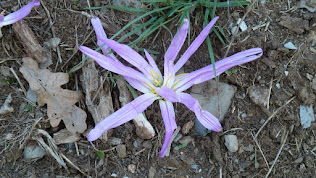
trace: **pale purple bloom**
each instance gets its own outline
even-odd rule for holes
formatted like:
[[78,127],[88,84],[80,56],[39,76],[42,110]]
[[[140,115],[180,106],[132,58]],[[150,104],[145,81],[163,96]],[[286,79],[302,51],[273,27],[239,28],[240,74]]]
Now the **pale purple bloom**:
[[12,24],[22,19],[28,15],[31,11],[31,9],[35,6],[39,6],[40,4],[41,3],[37,0],[35,0],[31,2],[24,6],[20,9],[15,12],[9,14],[5,16],[3,11],[0,15],[0,36],[1,34],[1,27]]
[[[183,92],[191,86],[214,78],[214,72],[211,64],[203,68],[187,74],[174,75],[180,69],[203,42],[218,18],[216,16],[203,30],[175,64],[173,63],[185,41],[187,34],[189,25],[189,21],[185,19],[183,24],[179,31],[172,41],[167,51],[164,56],[164,75],[162,75],[150,54],[145,49],[145,55],[148,62],[139,54],[129,47],[107,38],[100,21],[97,17],[91,20],[97,36],[97,44],[100,46],[105,44],[102,49],[103,53],[107,54],[110,48],[125,60],[134,66],[136,69],[125,66],[112,54],[105,56],[87,47],[81,46],[79,48],[82,52],[94,60],[102,67],[123,76],[131,86],[144,93],[133,101],[123,107],[96,125],[90,132],[87,137],[89,141],[93,141],[99,138],[103,133],[112,128],[114,128],[131,120],[142,112],[156,100],[158,99],[165,127],[165,139],[161,150],[159,153],[160,157],[164,157],[169,143],[174,131],[177,127],[175,120],[175,116],[173,102],[178,102],[182,103],[195,113],[196,117],[206,128],[218,132],[222,130],[221,125],[217,118],[207,111],[202,110],[197,100],[190,95]],[[219,75],[234,66],[246,63],[254,60],[258,58],[262,55],[262,49],[258,48],[254,48],[236,54],[221,60],[215,63],[216,70],[216,74]]]

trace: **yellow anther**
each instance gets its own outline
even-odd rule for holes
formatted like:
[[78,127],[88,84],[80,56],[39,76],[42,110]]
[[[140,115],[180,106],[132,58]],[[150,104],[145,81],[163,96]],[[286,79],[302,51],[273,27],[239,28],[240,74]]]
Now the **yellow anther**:
[[155,91],[155,89],[150,86],[150,85],[145,82],[144,83],[153,91]]
[[180,76],[188,74],[189,73],[181,73],[183,74],[179,74],[176,76],[174,77],[176,78]]
[[167,84],[169,80],[172,76],[168,76],[170,77],[168,78],[165,85],[167,86]]
[[155,83],[155,78],[152,72],[152,71],[151,69],[150,73],[153,79],[153,82],[155,85],[156,81]]
[[161,82],[163,81],[159,80],[157,83],[157,86],[160,87],[161,87]]
[[160,76],[159,78],[158,72],[157,74],[153,69],[154,74],[158,75],[157,76],[157,80],[159,80]]
[[172,87],[171,89],[175,89],[174,88],[181,80],[180,78]]
[[5,11],[4,9],[1,13],[3,16],[5,12]]

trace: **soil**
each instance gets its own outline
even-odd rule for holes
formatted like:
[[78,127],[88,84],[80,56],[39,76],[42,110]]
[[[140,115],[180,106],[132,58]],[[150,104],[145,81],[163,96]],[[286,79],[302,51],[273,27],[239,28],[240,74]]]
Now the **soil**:
[[[255,61],[233,68],[238,70],[231,74],[222,74],[218,80],[237,87],[237,92],[232,100],[232,104],[222,124],[224,130],[219,133],[213,132],[201,137],[192,127],[184,136],[189,136],[194,139],[185,147],[178,150],[172,149],[180,143],[173,143],[169,157],[159,158],[158,153],[162,145],[164,134],[164,126],[157,102],[146,110],[146,115],[156,131],[156,137],[144,141],[137,137],[133,123],[127,123],[112,130],[107,139],[119,138],[126,147],[127,154],[125,158],[120,158],[112,144],[98,140],[92,143],[88,142],[84,132],[76,143],[58,145],[58,153],[70,159],[66,162],[67,168],[60,165],[48,152],[43,158],[29,161],[23,158],[23,151],[26,146],[37,145],[35,129],[41,129],[52,135],[65,127],[62,123],[57,128],[52,128],[47,120],[46,107],[35,107],[30,111],[24,111],[28,104],[20,84],[10,70],[10,67],[15,71],[23,86],[28,89],[28,83],[19,71],[23,58],[28,56],[21,41],[13,31],[12,25],[1,28],[3,35],[0,45],[0,65],[1,69],[0,96],[0,104],[4,103],[7,96],[11,93],[14,112],[0,116],[0,177],[84,177],[88,175],[92,177],[148,177],[153,174],[158,177],[264,177],[269,173],[269,177],[316,177],[316,148],[315,121],[309,128],[303,129],[300,122],[300,105],[311,106],[316,110],[316,64],[315,41],[310,40],[316,29],[316,14],[304,9],[295,8],[300,1],[289,1],[256,3],[251,7],[218,8],[216,14],[221,17],[218,22],[231,40],[230,23],[234,23],[246,13],[248,8],[252,8],[245,18],[248,29],[239,33],[234,40],[228,54],[229,55],[254,47],[261,47],[264,52],[262,57]],[[45,49],[52,55],[53,63],[48,69],[57,72],[67,72],[82,60],[82,53],[75,48],[80,44],[96,49],[96,38],[88,15],[98,16],[104,24],[108,36],[112,36],[130,20],[130,14],[107,9],[91,10],[82,10],[86,7],[107,5],[105,1],[54,1],[44,0],[47,11],[41,5],[24,19],[34,33],[41,46],[55,36],[61,39],[59,46],[62,63],[58,62],[59,58],[56,49]],[[142,43],[141,47],[161,52],[156,56],[160,68],[162,69],[164,49],[170,44],[170,33],[161,28],[159,35],[154,34]],[[189,72],[210,64],[206,41],[184,66],[184,71]],[[257,105],[249,96],[248,89],[251,85],[270,89],[268,106]],[[177,124],[182,127],[186,123],[194,120],[194,113],[188,112],[186,106],[175,105]],[[210,35],[216,61],[223,58],[228,46],[221,44],[216,35]],[[79,78],[83,71],[77,70],[69,76],[70,82],[62,87],[73,90],[83,91]],[[231,152],[226,149],[224,137],[227,133],[237,135],[239,146],[237,152]],[[0,3],[1,10],[6,9],[9,13],[20,7],[17,1],[5,0]],[[83,100],[77,105],[88,113],[87,124],[89,129],[95,126]],[[202,30],[202,22],[191,25],[191,40]],[[108,84],[112,92],[114,109],[118,110],[118,89]],[[282,45],[290,41],[299,49],[295,50],[287,49]],[[96,157],[96,150],[104,150],[104,156]],[[104,77],[108,72],[97,66],[97,68]],[[270,119],[257,136],[255,135],[268,119]],[[169,24],[174,34],[176,30],[173,24]],[[27,4],[27,0],[20,0],[21,5]],[[121,42],[127,44],[132,38]],[[111,80],[105,80],[110,84]],[[52,33],[52,26],[55,34]],[[53,23],[51,27],[50,19]]]

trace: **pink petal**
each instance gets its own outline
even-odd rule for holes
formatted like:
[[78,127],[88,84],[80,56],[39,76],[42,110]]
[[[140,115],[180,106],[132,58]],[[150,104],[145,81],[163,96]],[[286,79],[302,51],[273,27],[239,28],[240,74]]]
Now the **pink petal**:
[[177,127],[175,120],[175,117],[174,108],[171,102],[169,101],[167,101],[159,100],[159,104],[160,106],[161,112],[165,126],[165,137],[163,145],[161,150],[159,153],[160,157],[164,157],[166,153],[167,148],[174,131]]
[[22,19],[28,15],[31,11],[31,9],[35,6],[39,6],[40,4],[41,3],[37,0],[34,0],[36,1],[33,1],[24,6],[20,9],[15,12],[11,13],[7,15],[3,18],[3,21],[0,21],[0,29],[3,26],[7,25],[12,24]]
[[156,94],[148,93],[147,93],[136,98],[136,99],[129,103],[124,106],[120,109],[103,120],[96,125],[95,128],[90,131],[87,137],[89,141],[93,141],[99,138],[103,133],[112,128],[114,128],[123,124],[131,120],[135,117],[141,113],[157,99],[160,98],[155,95]]
[[175,60],[184,43],[186,39],[189,25],[189,23],[188,19],[184,19],[183,25],[181,27],[178,32],[173,39],[169,47],[164,56],[164,59],[168,61],[170,60],[173,61]]
[[153,68],[150,66],[144,58],[131,48],[129,46],[121,44],[113,40],[107,39],[101,39],[101,41],[111,48],[113,50],[124,59],[128,62],[134,66],[144,74],[148,79],[152,79],[150,72]]
[[96,61],[99,65],[108,70],[113,72],[124,76],[128,76],[130,78],[134,78],[132,79],[138,80],[149,85],[153,88],[155,88],[147,78],[141,73],[132,68],[125,66],[121,63],[119,62],[115,62],[113,59],[103,55],[89,48],[84,46],[82,46],[78,47],[78,49],[91,58]]
[[195,52],[200,46],[204,41],[208,35],[210,30],[218,19],[220,17],[215,17],[202,31],[189,47],[181,57],[175,65],[175,72],[177,72],[186,62],[191,56],[191,55],[195,53]]
[[118,60],[113,53],[110,53],[111,51],[109,47],[105,45],[104,44],[101,40],[102,39],[107,39],[107,36],[104,30],[101,22],[99,18],[95,17],[91,19],[91,22],[94,28],[97,38],[97,42],[98,46],[100,46],[104,45],[101,49],[103,53],[104,54],[116,61],[118,61]]
[[194,112],[197,118],[203,126],[210,130],[217,131],[215,132],[220,132],[222,128],[221,129],[221,125],[218,119],[210,113],[207,111],[203,111],[200,106],[198,101],[190,95],[186,93],[180,93],[178,95],[180,102],[187,106],[190,110]]
[[152,66],[154,71],[159,75],[160,79],[162,79],[162,75],[156,63],[150,54],[144,49],[145,54],[147,59],[148,59],[149,64]]
[[[246,63],[254,60],[262,56],[263,53],[261,48],[253,48],[236,54],[221,60],[215,63],[216,70],[216,74],[219,75],[232,67]],[[177,92],[181,92],[191,87],[192,85],[201,83],[211,79],[214,78],[213,65],[212,67],[212,64],[193,72],[186,75],[182,76],[182,80],[173,88]]]

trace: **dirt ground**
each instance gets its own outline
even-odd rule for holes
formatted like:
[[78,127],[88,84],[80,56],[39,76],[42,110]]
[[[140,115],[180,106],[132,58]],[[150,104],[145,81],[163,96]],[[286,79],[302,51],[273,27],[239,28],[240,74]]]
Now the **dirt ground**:
[[[3,35],[0,45],[0,106],[4,103],[7,96],[11,93],[14,112],[0,116],[0,177],[7,177],[149,177],[184,177],[224,177],[228,178],[251,177],[265,177],[269,172],[269,177],[316,177],[316,122],[312,122],[310,127],[303,129],[300,120],[300,105],[316,107],[316,48],[315,44],[316,24],[316,14],[302,8],[296,8],[300,0],[283,0],[255,4],[251,7],[221,8],[217,9],[216,15],[220,16],[219,25],[223,27],[229,39],[232,39],[230,23],[236,24],[237,19],[242,17],[250,10],[245,19],[248,29],[238,33],[231,46],[228,56],[244,50],[255,47],[263,48],[263,56],[257,60],[234,68],[238,72],[220,75],[220,81],[237,87],[237,91],[222,124],[224,130],[220,133],[210,133],[206,136],[199,136],[193,128],[186,135],[194,139],[185,147],[178,150],[172,149],[169,157],[161,158],[157,155],[163,143],[164,126],[157,102],[146,110],[146,115],[156,132],[156,136],[149,140],[143,140],[137,137],[133,122],[112,129],[107,139],[119,138],[126,147],[126,157],[120,158],[114,146],[108,142],[96,141],[92,144],[86,140],[86,133],[80,135],[79,140],[75,143],[57,145],[56,154],[64,160],[65,165],[61,165],[48,151],[43,158],[36,160],[24,160],[23,152],[26,146],[37,145],[39,141],[38,128],[45,131],[50,135],[42,137],[44,142],[49,142],[49,137],[66,127],[63,123],[54,128],[49,125],[46,105],[42,107],[37,106],[29,111],[25,111],[28,105],[22,86],[27,90],[30,86],[19,71],[22,64],[22,57],[28,57],[22,42],[10,25],[2,28]],[[42,46],[54,36],[62,39],[57,49],[44,48],[46,53],[52,55],[52,65],[48,68],[54,72],[67,72],[82,60],[82,53],[77,50],[78,43],[96,49],[96,38],[88,15],[97,16],[101,19],[109,38],[129,22],[131,15],[109,9],[89,10],[82,10],[86,7],[103,6],[109,2],[92,0],[64,1],[43,0],[43,5],[36,8],[24,20],[34,33],[36,38]],[[160,69],[162,69],[164,48],[170,44],[170,33],[161,28],[159,35],[154,34],[142,43],[141,47],[161,52],[156,56]],[[206,41],[183,68],[186,73],[210,64]],[[177,124],[182,127],[186,123],[194,120],[194,113],[186,111],[185,105],[175,104]],[[79,69],[69,76],[69,82],[61,87],[72,90],[84,92],[80,78],[83,70]],[[249,97],[250,87],[268,92],[268,106],[257,104]],[[210,35],[216,60],[223,58],[228,46],[221,44],[216,35]],[[239,145],[237,152],[231,152],[226,149],[224,137],[227,133],[237,135]],[[18,1],[6,0],[0,2],[1,11],[5,8],[9,13],[19,8]],[[112,85],[108,78],[106,82],[110,88],[113,101],[114,110],[118,110],[118,88]],[[86,122],[89,130],[93,127],[94,123],[83,98],[77,106],[88,113]],[[202,29],[202,22],[190,26],[193,40]],[[290,49],[283,47],[286,42],[291,42],[299,49]],[[107,71],[98,66],[97,68],[101,75],[106,78]],[[97,150],[104,151],[104,157],[95,155]],[[27,0],[19,0],[22,5],[27,4]],[[132,39],[125,39],[122,43],[127,43]],[[180,144],[173,143],[172,148]],[[13,70],[18,77],[13,76]],[[61,57],[62,63],[57,62]],[[173,27],[174,34],[177,29]]]

